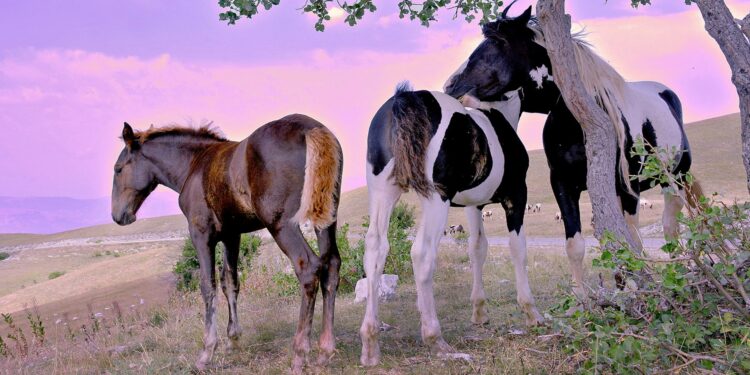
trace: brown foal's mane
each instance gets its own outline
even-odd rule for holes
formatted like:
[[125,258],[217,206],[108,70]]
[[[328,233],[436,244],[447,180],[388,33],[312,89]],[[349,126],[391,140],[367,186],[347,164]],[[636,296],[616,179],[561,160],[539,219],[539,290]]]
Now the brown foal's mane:
[[223,136],[209,123],[196,128],[177,125],[172,125],[158,128],[152,127],[146,130],[134,132],[135,137],[138,138],[141,144],[153,139],[166,136],[178,136],[183,135],[218,141],[227,141],[227,139]]

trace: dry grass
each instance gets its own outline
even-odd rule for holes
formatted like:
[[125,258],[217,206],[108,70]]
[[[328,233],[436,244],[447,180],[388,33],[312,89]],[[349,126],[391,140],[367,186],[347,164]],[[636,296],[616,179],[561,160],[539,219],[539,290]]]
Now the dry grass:
[[[564,373],[573,371],[575,365],[553,341],[540,340],[538,336],[546,333],[546,328],[528,330],[524,327],[522,314],[515,301],[514,276],[507,248],[492,247],[485,268],[490,324],[480,327],[471,324],[469,299],[471,276],[465,246],[442,245],[435,281],[437,306],[445,338],[456,350],[472,355],[472,362],[445,360],[430,356],[421,345],[419,335],[419,318],[415,305],[416,295],[413,280],[402,280],[397,290],[399,295],[394,300],[381,304],[381,320],[395,328],[381,334],[382,361],[380,366],[367,370],[359,366],[360,343],[358,333],[365,306],[354,303],[352,294],[338,298],[336,315],[337,353],[330,366],[324,369],[312,367],[308,369],[313,372],[334,373]],[[0,365],[0,372],[29,373],[53,372],[58,373],[189,373],[202,342],[202,313],[199,293],[183,296],[176,295],[164,306],[130,315],[123,328],[115,324],[111,311],[103,316],[101,325],[109,327],[109,335],[104,329],[88,336],[79,332],[76,339],[62,338],[41,348],[27,358],[9,360]],[[290,361],[290,347],[297,319],[298,297],[270,297],[264,290],[245,290],[240,297],[240,313],[244,333],[238,353],[228,354],[220,346],[215,357],[213,373],[287,373]],[[544,249],[529,251],[529,268],[532,287],[540,309],[547,310],[568,289],[567,260]],[[226,326],[226,304],[221,297],[219,324],[222,340],[227,340],[223,332]],[[317,309],[315,337],[320,323],[320,304]],[[508,331],[521,329],[526,333],[513,335]],[[252,283],[256,289],[263,286],[256,281]]]

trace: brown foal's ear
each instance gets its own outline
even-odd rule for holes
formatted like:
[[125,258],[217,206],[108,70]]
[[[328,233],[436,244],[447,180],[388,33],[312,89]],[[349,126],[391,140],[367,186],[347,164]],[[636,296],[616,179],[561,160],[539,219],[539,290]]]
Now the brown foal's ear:
[[122,138],[126,145],[130,150],[136,149],[139,145],[138,139],[137,139],[131,126],[125,121],[124,126],[122,133]]

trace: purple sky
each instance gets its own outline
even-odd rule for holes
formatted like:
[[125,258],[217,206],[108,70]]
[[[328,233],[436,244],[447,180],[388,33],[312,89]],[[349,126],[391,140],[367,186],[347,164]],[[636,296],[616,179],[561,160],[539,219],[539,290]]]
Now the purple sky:
[[[232,139],[242,139],[263,123],[292,112],[308,113],[327,124],[341,140],[345,150],[345,190],[364,185],[364,141],[371,116],[401,80],[410,79],[417,88],[439,89],[446,78],[467,56],[480,39],[478,25],[450,19],[447,14],[427,30],[414,22],[398,19],[395,0],[378,3],[379,10],[352,29],[336,18],[323,34],[313,31],[313,18],[296,10],[303,3],[288,1],[253,20],[229,27],[218,20],[219,8],[214,0],[185,3],[149,0],[87,0],[49,1],[25,0],[4,3],[0,15],[0,155],[0,196],[65,196],[84,198],[109,196],[112,165],[122,146],[117,138],[124,120],[141,129],[153,124],[214,122]],[[737,100],[729,80],[729,71],[715,44],[707,36],[695,7],[687,7],[681,0],[663,1],[634,11],[626,0],[567,1],[574,20],[587,26],[590,41],[626,78],[659,80],[674,88],[683,99],[688,121],[737,111]],[[530,116],[521,125],[521,135],[529,148],[540,147],[540,116]],[[750,0],[729,1],[737,13],[748,14]],[[520,0],[510,14],[517,14],[532,2]]]

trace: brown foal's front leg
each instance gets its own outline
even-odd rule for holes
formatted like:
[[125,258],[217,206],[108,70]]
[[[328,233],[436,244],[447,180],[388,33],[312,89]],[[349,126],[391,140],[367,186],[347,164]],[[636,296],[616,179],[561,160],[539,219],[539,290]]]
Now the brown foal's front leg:
[[301,297],[301,302],[299,320],[293,343],[294,354],[291,371],[295,374],[302,374],[306,360],[306,356],[310,349],[310,336],[316,297],[318,290],[319,279],[318,275],[321,263],[319,258],[312,251],[297,226],[289,224],[272,234],[279,247],[289,258],[294,268],[297,277],[300,283]]
[[215,311],[216,307],[216,284],[214,268],[215,244],[207,233],[191,228],[190,231],[191,239],[196,249],[200,268],[200,286],[205,308],[204,349],[202,350],[196,363],[198,370],[203,371],[211,361],[215,349],[218,342]]
[[328,227],[320,231],[316,231],[321,259],[320,280],[323,299],[323,316],[322,329],[319,340],[319,349],[318,364],[322,366],[327,365],[333,355],[335,349],[334,320],[335,302],[339,281],[339,272],[341,261],[336,242],[336,221]]
[[224,238],[222,242],[224,243],[225,249],[223,256],[224,262],[223,262],[221,283],[223,291],[228,303],[228,320],[227,333],[229,340],[226,348],[230,351],[237,349],[237,345],[241,334],[241,327],[239,323],[237,311],[237,299],[240,288],[238,277],[238,262],[240,239],[240,235],[229,235]]

